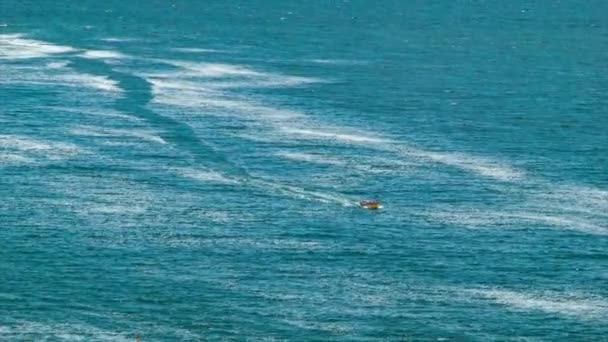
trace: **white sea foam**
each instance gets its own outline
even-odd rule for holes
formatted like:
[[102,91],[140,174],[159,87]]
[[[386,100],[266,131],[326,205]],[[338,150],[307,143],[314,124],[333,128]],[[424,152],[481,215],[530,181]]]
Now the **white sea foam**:
[[546,188],[542,191],[534,195],[533,199],[539,202],[543,205],[549,204],[557,206],[563,209],[603,216],[608,215],[608,190],[586,186],[572,185],[564,185],[546,184]]
[[9,165],[34,163],[40,161],[54,161],[61,160],[72,157],[83,152],[80,148],[72,144],[54,141],[46,141],[33,139],[27,136],[7,135],[0,135],[0,165]]
[[58,75],[54,77],[50,77],[46,80],[53,83],[55,82],[70,86],[74,86],[78,87],[81,86],[113,93],[118,93],[123,92],[119,85],[117,81],[112,80],[107,77],[81,73],[68,73],[66,74]]
[[264,74],[256,71],[245,66],[216,63],[194,62],[174,60],[162,60],[163,62],[183,69],[189,73],[184,74],[177,73],[177,75],[194,77],[192,76],[205,77],[217,77],[240,76],[263,76]]
[[277,152],[276,154],[277,156],[292,160],[318,164],[330,165],[343,166],[347,165],[347,163],[341,160],[332,158],[325,157],[313,154],[294,152]]
[[335,156],[329,156],[297,152],[278,151],[274,154],[279,157],[294,161],[322,165],[335,166],[345,168],[349,170],[373,174],[401,174],[405,171],[411,171],[415,166],[415,164],[395,159],[375,157],[358,157],[350,159],[346,159]]
[[33,159],[25,156],[13,153],[0,153],[0,165],[5,164],[13,164],[30,163],[34,161]]
[[62,54],[77,51],[73,48],[68,46],[55,45],[47,42],[31,39],[24,38],[24,36],[19,34],[0,34],[0,58],[11,59],[38,58],[58,54]]
[[260,121],[288,121],[303,117],[303,114],[295,111],[280,109],[262,105],[251,99],[241,98],[237,96],[230,96],[205,87],[197,82],[176,80],[167,80],[152,78],[147,79],[152,85],[154,96],[154,102],[171,106],[186,107],[205,111],[207,115],[234,116],[234,115],[241,116],[246,115],[248,119],[252,119]]
[[56,62],[47,64],[44,68],[36,67],[16,67],[5,70],[4,77],[0,78],[0,83],[35,85],[53,85],[100,90],[112,94],[116,94],[122,92],[122,90],[117,82],[106,77],[77,72],[68,68],[64,62]]
[[305,61],[318,64],[339,65],[357,65],[364,64],[367,62],[358,60],[336,59],[309,59]]
[[102,38],[99,40],[106,42],[114,43],[118,43],[131,42],[135,40],[136,39],[130,38],[123,38],[113,37],[110,37],[106,38]]
[[135,205],[135,203],[130,203],[128,206],[124,205],[90,205],[83,208],[87,210],[85,211],[90,214],[99,214],[118,215],[122,215],[129,214],[127,215],[139,214],[143,213],[147,211],[147,205]]
[[71,63],[68,61],[56,61],[54,62],[50,62],[46,64],[46,67],[50,69],[61,69],[66,67]]
[[248,114],[250,118],[256,118],[259,120],[269,120],[273,122],[280,122],[294,120],[303,117],[301,113],[289,110],[284,110],[262,105],[252,100],[248,101],[236,99],[222,98],[210,98],[202,100],[202,102],[206,106],[230,111],[234,113]]
[[[238,113],[248,115],[248,119],[266,121],[271,124],[270,130],[275,130],[292,139],[310,139],[331,141],[369,147],[398,153],[403,157],[439,163],[460,169],[477,175],[503,181],[514,182],[525,178],[525,172],[507,165],[501,162],[482,157],[456,152],[440,152],[408,147],[401,142],[368,133],[336,127],[317,129],[320,124],[306,123],[306,116],[298,112],[274,108],[218,91],[226,87],[246,85],[255,86],[273,83],[296,84],[308,82],[310,79],[279,75],[260,72],[244,66],[226,64],[198,63],[183,61],[163,60],[163,62],[177,67],[181,70],[148,75],[148,79],[153,86],[155,102],[173,106],[183,106],[205,110],[207,114],[222,115]],[[210,81],[203,78],[231,78],[228,80]],[[301,120],[297,125],[292,122],[296,119]],[[235,76],[238,80],[234,81]]]
[[579,231],[585,233],[599,235],[608,235],[608,225],[604,224],[604,225],[582,218],[576,217],[566,217],[559,215],[540,213],[518,213],[511,216],[526,221],[536,222],[566,229]]
[[265,250],[304,250],[309,251],[316,250],[327,249],[324,245],[317,241],[302,241],[290,239],[254,239],[239,237],[205,239],[204,239],[187,239],[181,238],[176,239],[166,238],[172,246],[185,245],[197,245],[206,244],[219,245],[234,248],[253,248]]
[[333,140],[347,143],[358,144],[387,144],[392,142],[386,139],[365,134],[336,131],[319,130],[308,128],[298,128],[285,126],[279,128],[282,132],[302,138],[309,138],[329,140]]
[[293,198],[324,203],[336,203],[348,207],[357,205],[357,201],[353,200],[353,199],[338,193],[333,192],[329,192],[309,190],[300,187],[277,183],[259,179],[251,180],[247,183],[256,187],[283,194]]
[[108,118],[113,118],[122,119],[128,121],[139,122],[143,121],[143,120],[135,116],[122,113],[111,109],[107,109],[98,107],[63,107],[53,106],[48,108],[51,110],[85,115]]
[[182,168],[173,170],[178,174],[196,180],[204,182],[214,182],[228,184],[247,186],[257,188],[274,193],[282,194],[294,198],[325,203],[336,203],[345,206],[353,206],[358,205],[356,201],[338,193],[308,190],[298,187],[269,181],[257,178],[238,178],[229,176],[217,171],[209,169],[200,169]]
[[0,339],[17,340],[36,340],[45,341],[49,340],[70,341],[90,341],[88,340],[115,342],[132,342],[132,337],[127,335],[108,331],[90,325],[82,324],[75,324],[59,323],[53,324],[23,321],[13,322],[10,326],[3,326],[0,330]]
[[546,225],[562,229],[577,231],[588,234],[599,235],[608,235],[608,226],[597,221],[575,216],[567,216],[557,213],[539,212],[535,212],[525,209],[515,209],[499,211],[494,211],[474,208],[446,209],[436,208],[429,213],[429,217],[439,222],[458,225],[469,228],[494,228],[498,227],[509,228],[529,228],[530,225]]
[[548,292],[536,293],[517,292],[513,291],[498,289],[474,289],[465,291],[465,292],[473,296],[492,300],[499,304],[505,305],[513,309],[526,311],[535,310],[587,320],[603,319],[608,317],[608,300],[605,298],[594,296],[575,294],[565,294]]
[[150,78],[154,78],[172,80],[198,80],[198,86],[210,89],[223,89],[248,87],[252,88],[261,87],[287,87],[305,84],[323,82],[316,78],[286,75],[276,73],[257,71],[247,66],[217,63],[194,62],[175,60],[157,60],[155,61],[174,66],[178,68],[178,70],[150,73],[144,76]]
[[518,170],[502,163],[484,158],[456,152],[443,152],[427,151],[415,148],[400,148],[401,155],[409,157],[415,157],[429,160],[435,162],[459,168],[472,173],[502,181],[515,181],[523,178],[525,174],[522,170]]
[[215,183],[232,184],[239,184],[242,182],[239,180],[225,175],[220,172],[214,170],[208,169],[192,169],[184,168],[173,170],[178,174],[185,177],[193,179],[198,181]]
[[75,145],[67,143],[36,140],[25,136],[9,135],[0,135],[0,148],[17,151],[28,152],[41,152],[48,153],[51,155],[73,155],[82,151]]
[[157,135],[158,132],[148,130],[134,129],[112,129],[99,127],[83,126],[78,126],[69,130],[72,134],[85,136],[96,137],[127,137],[136,138],[151,142],[162,144],[167,144],[167,142],[161,137]]
[[127,57],[127,56],[121,53],[116,51],[106,50],[88,50],[81,54],[80,56],[91,59],[122,59]]
[[198,48],[173,48],[172,50],[179,52],[194,53],[221,53],[226,51],[214,49]]

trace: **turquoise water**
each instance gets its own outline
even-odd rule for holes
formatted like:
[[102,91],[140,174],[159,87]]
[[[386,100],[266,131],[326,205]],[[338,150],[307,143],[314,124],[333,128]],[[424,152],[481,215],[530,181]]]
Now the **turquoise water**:
[[[485,2],[327,1],[37,1],[3,0],[0,9],[0,341],[134,341],[138,332],[145,341],[603,341],[608,334],[608,30],[606,1]],[[358,200],[380,198],[386,208],[374,213],[357,208]]]

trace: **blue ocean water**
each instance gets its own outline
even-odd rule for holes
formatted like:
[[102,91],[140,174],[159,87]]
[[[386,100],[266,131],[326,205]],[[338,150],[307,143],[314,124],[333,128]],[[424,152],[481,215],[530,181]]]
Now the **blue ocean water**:
[[[3,0],[0,7],[0,341],[134,341],[137,333],[146,341],[608,341],[608,47],[608,3],[604,1],[349,1],[65,1]],[[385,209],[375,212],[359,209],[359,199],[381,199]]]

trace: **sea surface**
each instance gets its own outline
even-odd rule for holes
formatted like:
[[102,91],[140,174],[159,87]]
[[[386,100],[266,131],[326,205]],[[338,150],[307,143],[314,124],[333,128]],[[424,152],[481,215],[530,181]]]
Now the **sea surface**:
[[[608,341],[608,1],[527,1],[267,0],[263,1],[1,0],[0,5],[0,341],[134,341],[138,333],[143,341]],[[377,212],[360,209],[359,200],[379,199],[385,207]]]

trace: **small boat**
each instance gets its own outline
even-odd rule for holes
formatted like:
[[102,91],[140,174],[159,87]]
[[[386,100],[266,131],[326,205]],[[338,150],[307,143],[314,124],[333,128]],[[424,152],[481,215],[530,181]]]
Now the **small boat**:
[[383,208],[383,206],[378,201],[374,200],[364,200],[359,203],[360,207],[366,209],[371,210],[375,210]]

